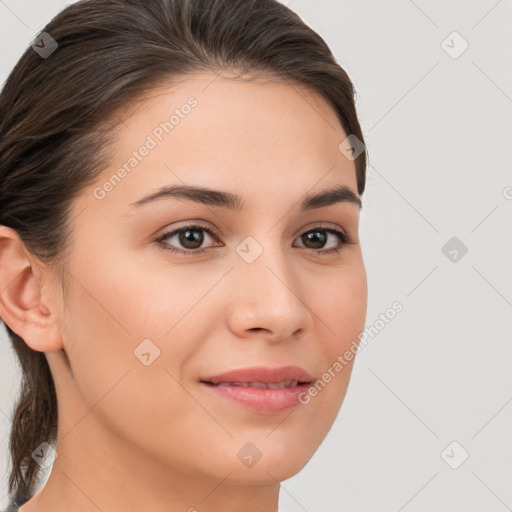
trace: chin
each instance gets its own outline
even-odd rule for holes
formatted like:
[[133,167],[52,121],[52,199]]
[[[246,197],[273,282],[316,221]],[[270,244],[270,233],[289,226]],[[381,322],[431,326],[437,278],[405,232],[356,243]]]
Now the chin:
[[[237,443],[234,461],[225,468],[224,475],[231,471],[230,479],[233,483],[246,484],[250,483],[259,484],[271,484],[288,479],[300,472],[312,457],[315,451],[311,446],[307,446],[310,440],[299,443],[291,444],[277,437],[273,442],[263,439],[254,441],[254,447],[249,442],[240,448],[241,443]],[[257,452],[256,446],[260,448]]]
[[265,465],[261,459],[256,465],[251,468],[242,468],[238,465],[231,467],[230,471],[232,471],[228,479],[233,485],[260,485],[275,484],[293,477],[301,471],[307,463],[309,459],[297,464],[282,460],[268,461]]

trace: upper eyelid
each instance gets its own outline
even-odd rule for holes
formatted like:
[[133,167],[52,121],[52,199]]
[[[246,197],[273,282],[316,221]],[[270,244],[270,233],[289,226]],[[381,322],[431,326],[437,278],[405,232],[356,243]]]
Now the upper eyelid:
[[165,228],[161,235],[158,235],[158,239],[172,235],[177,233],[183,230],[190,229],[198,229],[204,230],[208,232],[213,236],[220,237],[220,234],[218,230],[210,226],[205,226],[197,222],[190,222],[176,228]]
[[[220,237],[221,235],[219,230],[209,225],[208,226],[201,224],[201,221],[191,221],[181,226],[174,228],[167,228],[157,237],[159,238],[166,237],[186,229],[199,228],[211,233],[213,236]],[[346,229],[333,223],[318,221],[317,223],[313,223],[310,227],[303,228],[294,236],[298,236],[316,228],[320,229],[340,231],[346,235],[349,235]]]

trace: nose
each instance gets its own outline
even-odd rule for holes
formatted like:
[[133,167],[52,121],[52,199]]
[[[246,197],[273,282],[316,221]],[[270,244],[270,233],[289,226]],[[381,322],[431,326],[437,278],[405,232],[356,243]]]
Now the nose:
[[302,297],[306,283],[302,283],[279,249],[267,249],[254,261],[250,264],[240,259],[237,263],[232,276],[237,280],[233,294],[228,316],[229,327],[239,338],[250,338],[265,339],[271,341],[280,341],[289,339],[307,330],[312,321],[311,312],[306,303],[308,297]]

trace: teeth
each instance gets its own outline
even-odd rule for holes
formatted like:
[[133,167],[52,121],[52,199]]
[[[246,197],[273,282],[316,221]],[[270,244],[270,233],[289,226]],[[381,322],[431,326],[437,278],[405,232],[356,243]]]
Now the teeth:
[[248,387],[252,387],[261,388],[263,389],[267,387],[265,384],[266,383],[254,382],[249,382],[251,383],[246,383],[247,388]]
[[286,380],[288,381],[283,381],[279,383],[274,383],[252,382],[223,382],[215,384],[218,386],[240,386],[257,388],[266,389],[281,389],[290,387],[294,387],[298,385],[298,381]]

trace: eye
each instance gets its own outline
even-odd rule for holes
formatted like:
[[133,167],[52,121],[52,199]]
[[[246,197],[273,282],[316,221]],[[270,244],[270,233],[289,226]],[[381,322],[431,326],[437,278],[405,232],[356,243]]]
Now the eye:
[[[206,233],[210,237],[216,238],[216,234],[212,229],[197,225],[186,225],[176,230],[165,233],[160,237],[156,241],[166,249],[174,252],[178,252],[186,254],[197,254],[205,251],[205,249],[199,247],[204,243],[205,237],[203,233]],[[169,246],[164,240],[175,238],[177,236],[177,241],[183,246],[185,250],[178,248]]]
[[[337,229],[318,227],[307,231],[300,236],[299,239],[307,248],[315,250],[319,248],[323,250],[315,252],[324,253],[340,252],[344,246],[351,243],[351,240],[347,234]],[[329,239],[329,235],[336,240],[334,240],[335,246],[325,249],[325,245]]]
[[[205,252],[215,247],[201,247],[208,237],[215,239],[221,237],[214,230],[201,225],[191,224],[165,233],[155,240],[161,246],[168,251],[192,255]],[[330,254],[334,252],[340,252],[344,246],[352,243],[350,237],[342,231],[333,228],[317,227],[304,232],[298,239],[302,242],[301,246],[320,254]],[[334,239],[334,245],[325,249],[325,246],[330,238]],[[183,248],[179,248],[167,242],[172,239]]]

